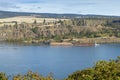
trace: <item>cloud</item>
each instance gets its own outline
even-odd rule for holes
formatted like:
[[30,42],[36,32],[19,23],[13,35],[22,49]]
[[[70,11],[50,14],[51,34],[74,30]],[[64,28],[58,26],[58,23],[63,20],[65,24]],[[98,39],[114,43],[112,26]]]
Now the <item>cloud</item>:
[[0,5],[1,8],[6,8],[13,7],[15,6],[11,3],[5,2],[1,2]]
[[[62,13],[68,12],[66,13],[72,12],[71,8],[72,9],[75,10],[79,7],[82,6],[80,7],[84,6],[93,5],[96,3],[92,2],[83,0],[79,1],[81,0],[72,1],[74,0],[68,0],[70,1],[66,0],[12,0],[12,4],[9,0],[4,0],[6,1],[0,1],[0,9],[3,10],[9,10],[7,11],[12,10],[18,11],[29,12],[42,12],[46,13],[44,12],[50,13],[48,12],[53,13],[59,13],[57,12]],[[77,10],[78,11],[73,11],[75,12],[79,11]]]
[[7,10],[7,11],[11,9],[18,9],[21,8],[14,3],[9,2],[5,1],[1,1],[0,4],[0,10]]
[[14,11],[27,12],[31,12],[46,13],[73,13],[88,14],[98,14],[113,15],[120,15],[120,4],[119,6],[120,1],[118,0],[73,0],[75,1],[71,0],[10,0],[12,1],[6,0],[0,0],[0,10]]

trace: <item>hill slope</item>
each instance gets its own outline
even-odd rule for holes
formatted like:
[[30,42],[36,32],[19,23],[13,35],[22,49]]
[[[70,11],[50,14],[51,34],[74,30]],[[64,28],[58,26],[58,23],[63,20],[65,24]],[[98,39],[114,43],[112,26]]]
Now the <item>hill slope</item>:
[[117,18],[118,17],[120,18],[120,16],[109,16],[99,15],[88,15],[74,14],[62,14],[48,13],[34,13],[20,12],[16,12],[4,11],[0,11],[0,18],[6,18],[10,17],[23,16],[32,16],[44,18],[82,18],[80,17],[85,18],[97,18],[95,17],[100,18],[107,18],[105,17],[109,18],[110,17],[110,18],[115,17]]

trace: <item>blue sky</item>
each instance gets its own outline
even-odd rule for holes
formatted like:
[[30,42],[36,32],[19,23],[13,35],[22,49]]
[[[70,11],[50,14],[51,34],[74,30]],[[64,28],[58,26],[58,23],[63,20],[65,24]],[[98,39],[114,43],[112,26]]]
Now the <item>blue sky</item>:
[[9,11],[25,12],[29,12],[44,13],[67,13],[84,14],[89,14],[106,15],[113,15],[120,16],[120,0],[0,0],[0,10]]

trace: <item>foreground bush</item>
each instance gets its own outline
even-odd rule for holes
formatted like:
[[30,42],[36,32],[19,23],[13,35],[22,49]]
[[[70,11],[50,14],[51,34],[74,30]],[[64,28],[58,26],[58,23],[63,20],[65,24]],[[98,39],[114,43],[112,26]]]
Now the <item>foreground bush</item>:
[[8,80],[8,78],[5,73],[2,73],[1,71],[0,76],[0,80]]
[[30,71],[25,75],[18,75],[13,77],[13,80],[53,80],[51,75],[47,77],[44,77],[37,73],[34,73]]
[[67,79],[65,80],[120,80],[120,58],[119,56],[117,60],[111,60],[107,62],[108,61],[100,61],[96,63],[94,67],[79,71],[72,73],[74,74],[69,75]]
[[[27,74],[24,75],[18,74],[18,75],[12,77],[13,79],[12,80],[53,80],[52,75],[50,75],[48,77],[43,77],[43,76],[41,76],[40,74],[37,73],[33,73],[32,71],[29,71]],[[2,73],[2,72],[0,73],[0,80],[9,80],[8,76],[5,73]],[[11,80],[11,79],[10,80]]]

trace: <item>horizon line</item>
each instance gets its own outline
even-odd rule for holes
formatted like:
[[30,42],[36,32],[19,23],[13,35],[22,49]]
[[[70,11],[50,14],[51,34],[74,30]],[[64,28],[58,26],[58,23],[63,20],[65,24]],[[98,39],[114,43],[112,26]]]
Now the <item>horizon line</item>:
[[15,13],[13,12],[20,13],[27,13],[40,14],[59,14],[57,15],[64,14],[69,14],[81,16],[79,15],[83,16],[81,15],[86,16],[93,16],[91,15],[96,16],[109,16],[113,17],[111,16],[120,17],[120,15],[111,15],[107,14],[109,15],[104,14],[106,15],[102,14],[90,14],[92,13],[88,14],[90,13],[86,14],[82,13],[81,14],[77,13],[60,13],[48,12],[47,13],[41,12],[31,12],[27,11],[29,12],[21,11],[23,12],[18,11],[14,11],[4,10],[0,10],[1,13],[1,11],[4,12],[11,12]]

